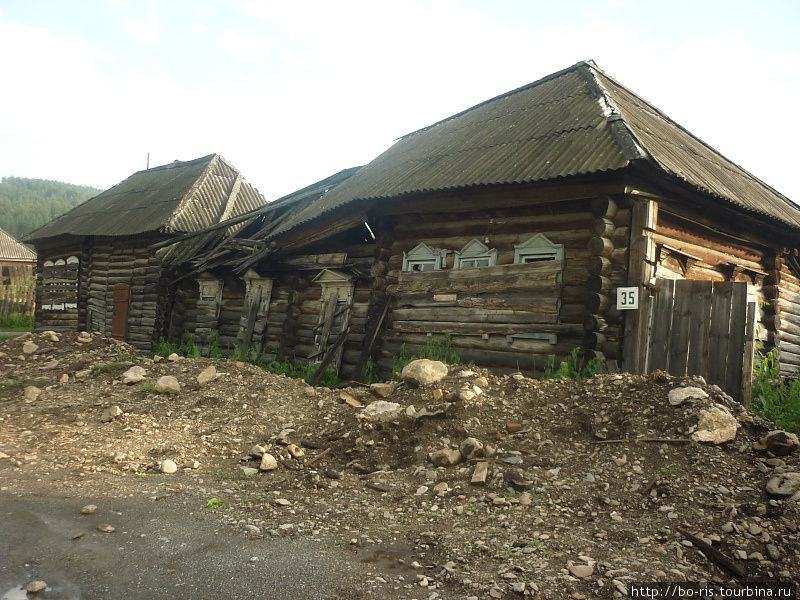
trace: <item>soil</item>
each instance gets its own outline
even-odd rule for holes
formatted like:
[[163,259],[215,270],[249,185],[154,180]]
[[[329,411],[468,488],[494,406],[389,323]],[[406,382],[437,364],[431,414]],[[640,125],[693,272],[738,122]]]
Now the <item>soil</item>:
[[[724,582],[732,578],[689,541],[687,534],[705,541],[736,565],[737,581],[800,579],[799,499],[770,499],[764,483],[775,474],[800,471],[798,452],[780,458],[754,450],[752,445],[775,426],[744,409],[714,385],[659,373],[650,376],[600,375],[585,381],[541,381],[452,364],[445,380],[413,389],[403,384],[384,400],[400,404],[399,414],[384,423],[357,418],[376,398],[367,387],[319,388],[227,359],[185,359],[156,362],[126,344],[97,334],[45,333],[23,335],[0,345],[0,492],[25,499],[38,495],[95,499],[96,504],[134,496],[156,503],[180,496],[179,511],[197,511],[241,534],[242,541],[300,539],[346,557],[355,567],[346,596],[356,598],[608,598],[625,596],[633,582]],[[700,412],[716,404],[725,407],[740,425],[734,440],[720,445],[691,441]],[[435,468],[428,453],[457,448],[468,436],[482,442],[486,456]],[[666,401],[670,390],[682,386],[701,387],[709,396],[673,406]],[[250,453],[255,444],[276,458],[277,469],[247,476],[242,467],[258,468],[261,458]],[[182,388],[179,394],[156,394],[155,382],[164,375],[176,376]],[[146,369],[145,381],[123,385],[120,375],[134,364]],[[479,462],[488,462],[488,476],[483,486],[470,483]],[[212,365],[217,377],[203,386],[197,375]],[[175,475],[161,473],[161,462],[170,459],[180,467]],[[117,405],[123,413],[105,423],[104,410]],[[31,341],[38,347],[28,355],[22,346]]]

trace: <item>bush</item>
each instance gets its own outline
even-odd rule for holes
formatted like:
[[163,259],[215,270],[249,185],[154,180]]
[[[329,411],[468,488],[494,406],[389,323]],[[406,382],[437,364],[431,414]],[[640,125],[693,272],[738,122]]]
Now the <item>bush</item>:
[[32,315],[26,315],[19,313],[11,313],[0,319],[0,329],[11,331],[28,331],[33,329],[34,325],[34,319]]
[[575,347],[570,353],[565,361],[556,366],[556,358],[553,354],[548,358],[543,376],[544,379],[569,379],[574,380],[587,379],[605,371],[605,360],[598,358],[594,358],[588,361],[585,365],[581,366],[580,348]]
[[789,382],[780,380],[778,368],[778,350],[775,349],[765,354],[758,351],[754,365],[751,411],[772,421],[785,430],[800,434],[800,380]]

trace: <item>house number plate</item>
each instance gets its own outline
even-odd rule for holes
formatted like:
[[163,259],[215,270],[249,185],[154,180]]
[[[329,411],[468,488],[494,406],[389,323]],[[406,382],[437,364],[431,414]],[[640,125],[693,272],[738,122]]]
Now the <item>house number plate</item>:
[[639,308],[639,287],[621,287],[617,289],[617,310],[633,310]]

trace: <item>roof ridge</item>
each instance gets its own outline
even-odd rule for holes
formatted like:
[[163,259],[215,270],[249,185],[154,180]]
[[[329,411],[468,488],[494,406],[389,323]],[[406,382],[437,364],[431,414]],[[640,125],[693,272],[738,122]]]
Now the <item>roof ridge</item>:
[[[790,207],[796,210],[800,209],[800,205],[795,202],[737,163],[724,155],[718,150],[673,119],[651,102],[635,92],[607,73],[594,64],[593,69],[645,105],[657,115],[667,121],[725,161],[736,167],[742,174],[775,194]],[[643,144],[642,147],[646,149]]]
[[[172,212],[166,223],[163,224],[160,229],[165,232],[173,232],[175,229],[175,224],[178,218],[187,207],[200,188],[205,184],[214,167],[221,159],[221,155],[216,153],[202,158],[212,157],[201,174],[183,196],[178,205]],[[188,161],[192,163],[197,161]]]
[[142,173],[154,171],[164,170],[196,164],[213,158],[219,156],[216,152],[208,155],[185,161],[174,160],[173,162],[144,169],[132,173],[127,179],[135,175]]
[[394,141],[401,140],[428,130],[436,126],[459,117],[482,106],[537,86],[560,77],[570,72],[575,71],[582,66],[589,66],[594,64],[593,60],[589,59],[578,62],[571,66],[509,91],[503,93],[481,102],[429,125],[401,136]]

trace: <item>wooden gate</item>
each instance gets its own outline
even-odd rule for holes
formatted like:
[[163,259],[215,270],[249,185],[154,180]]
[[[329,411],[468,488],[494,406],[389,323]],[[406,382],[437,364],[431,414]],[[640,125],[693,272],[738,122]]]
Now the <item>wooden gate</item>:
[[647,363],[649,372],[660,369],[676,376],[700,375],[710,384],[716,384],[731,395],[748,404],[750,399],[756,313],[756,303],[747,304],[747,283],[657,279],[655,299],[652,312]]
[[129,285],[119,284],[114,286],[113,294],[114,308],[111,333],[113,338],[125,341],[127,336],[129,307],[130,305],[130,289]]

